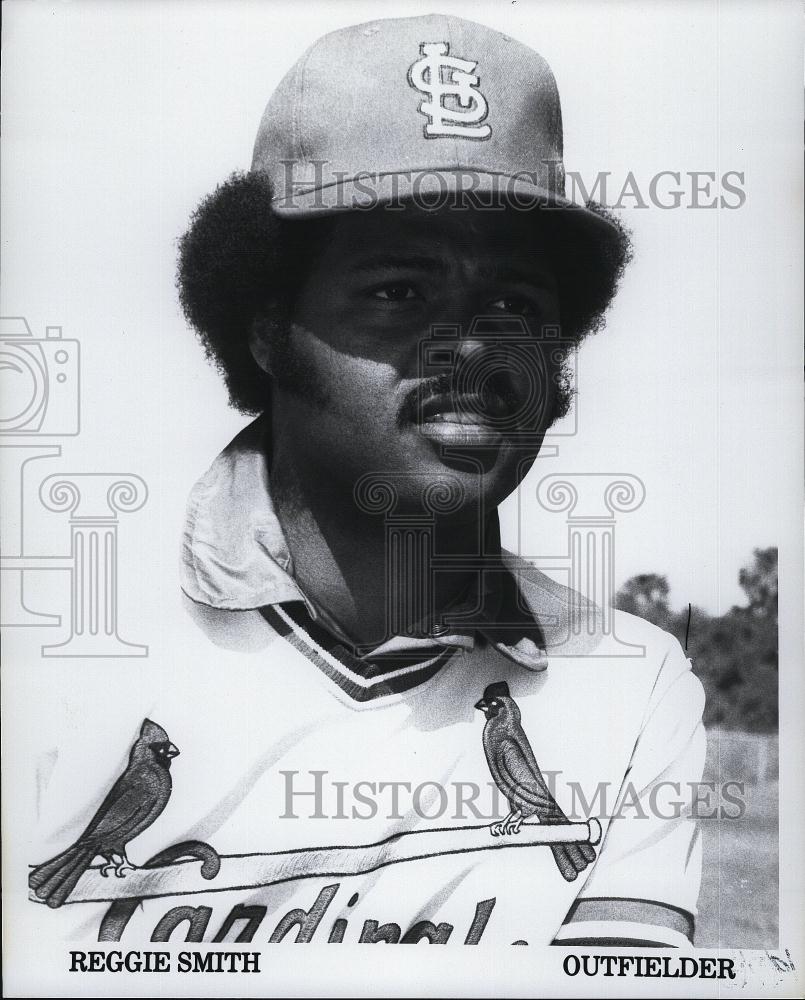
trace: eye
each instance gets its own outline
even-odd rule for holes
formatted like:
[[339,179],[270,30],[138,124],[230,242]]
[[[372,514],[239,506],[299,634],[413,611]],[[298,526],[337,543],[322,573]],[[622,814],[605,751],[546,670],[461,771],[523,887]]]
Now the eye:
[[526,297],[518,295],[505,295],[489,303],[489,308],[495,310],[501,311],[511,315],[535,315],[538,311],[535,303]]
[[393,302],[400,302],[415,299],[417,296],[415,291],[410,284],[402,283],[388,284],[376,289],[372,292],[373,297],[386,301]]

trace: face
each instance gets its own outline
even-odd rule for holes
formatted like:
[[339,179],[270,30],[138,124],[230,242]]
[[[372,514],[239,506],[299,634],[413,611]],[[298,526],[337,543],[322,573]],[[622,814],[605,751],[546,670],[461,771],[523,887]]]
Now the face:
[[502,699],[495,697],[490,700],[482,699],[475,704],[475,708],[483,713],[486,719],[496,718],[505,705]]
[[[545,252],[535,244],[533,225],[525,213],[462,211],[428,213],[412,209],[403,211],[350,212],[340,216],[299,292],[285,349],[300,380],[278,377],[273,396],[274,443],[286,444],[298,458],[351,489],[366,472],[392,476],[401,502],[415,505],[424,485],[458,481],[464,500],[456,513],[476,511],[479,503],[495,506],[514,489],[535,458],[552,409],[553,383],[541,344],[542,328],[559,323],[557,286]],[[269,372],[278,367],[267,336],[253,342],[254,356]]]

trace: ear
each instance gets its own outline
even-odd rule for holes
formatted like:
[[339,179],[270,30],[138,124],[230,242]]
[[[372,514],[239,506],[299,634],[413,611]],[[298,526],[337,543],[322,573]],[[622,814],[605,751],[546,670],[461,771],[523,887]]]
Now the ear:
[[273,379],[274,375],[272,367],[272,324],[263,318],[257,318],[252,321],[249,334],[249,345],[250,351],[257,365]]

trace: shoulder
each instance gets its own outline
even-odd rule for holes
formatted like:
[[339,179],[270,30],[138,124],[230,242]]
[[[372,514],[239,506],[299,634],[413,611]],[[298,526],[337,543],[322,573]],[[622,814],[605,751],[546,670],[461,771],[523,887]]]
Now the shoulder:
[[566,688],[568,698],[592,702],[602,711],[616,711],[645,725],[659,706],[669,726],[673,727],[675,719],[701,719],[704,706],[704,690],[684,649],[674,635],[635,615],[601,606],[579,592],[552,579],[531,562],[504,552],[504,560],[517,581],[522,598],[538,623],[544,636],[554,698]]
[[674,636],[640,617],[599,604],[582,593],[551,578],[532,561],[504,551],[502,555],[504,563],[515,579],[523,602],[542,629],[548,654],[553,656],[604,657],[638,657],[657,665],[681,648]]

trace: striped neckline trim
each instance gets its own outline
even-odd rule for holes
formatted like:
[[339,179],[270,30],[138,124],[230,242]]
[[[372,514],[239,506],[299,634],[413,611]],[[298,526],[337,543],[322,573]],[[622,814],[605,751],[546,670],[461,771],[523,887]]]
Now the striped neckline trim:
[[413,652],[383,654],[377,657],[358,658],[312,619],[302,602],[293,602],[282,605],[270,605],[261,609],[261,613],[273,629],[300,652],[356,703],[362,703],[406,692],[433,678],[457,651],[437,644]]

